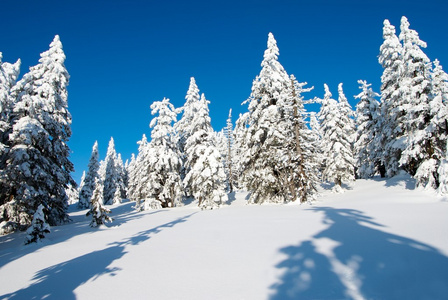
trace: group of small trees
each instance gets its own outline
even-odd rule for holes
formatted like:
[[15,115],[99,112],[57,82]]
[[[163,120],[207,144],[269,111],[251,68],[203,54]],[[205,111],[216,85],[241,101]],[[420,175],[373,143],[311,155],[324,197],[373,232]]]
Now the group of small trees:
[[[226,179],[222,158],[217,146],[217,139],[210,122],[208,103],[204,95],[199,96],[199,91],[194,78],[191,78],[185,104],[181,109],[175,109],[168,99],[153,103],[151,107],[153,115],[158,114],[151,122],[151,142],[147,142],[145,135],[139,143],[139,154],[131,160],[128,168],[129,176],[129,198],[137,203],[137,208],[141,210],[160,207],[173,207],[179,204],[183,198],[194,197],[202,208],[214,208],[224,196]],[[177,122],[177,114],[183,111],[182,118]]]
[[363,92],[357,97],[361,99],[357,107],[358,121],[357,140],[355,144],[358,154],[359,176],[368,177],[377,173],[390,177],[396,175],[401,169],[414,176],[418,186],[437,189],[441,192],[446,191],[443,162],[446,158],[446,147],[448,128],[447,123],[448,77],[437,60],[431,62],[422,49],[426,47],[426,43],[420,40],[416,31],[409,28],[409,23],[406,17],[401,18],[400,35],[396,36],[394,27],[388,20],[384,20],[383,35],[384,41],[380,48],[379,62],[384,69],[381,79],[381,100],[379,104],[374,98],[380,96],[371,90],[365,82],[361,82]]
[[114,140],[112,137],[109,143],[105,160],[99,162],[98,144],[96,141],[94,144],[88,166],[88,171],[82,179],[79,189],[79,196],[78,207],[81,209],[91,208],[87,215],[92,215],[91,227],[96,227],[104,223],[104,221],[111,220],[107,215],[110,211],[104,205],[119,203],[127,197],[127,172],[120,155],[116,153]]
[[[311,90],[287,73],[278,60],[279,50],[274,37],[270,32],[260,74],[253,81],[251,96],[246,101],[249,111],[239,116],[234,129],[230,113],[227,127],[220,133],[214,133],[211,127],[207,100],[201,95],[193,77],[183,107],[177,112],[167,99],[154,103],[153,107],[170,106],[164,114],[160,108],[152,113],[159,112],[159,116],[150,123],[153,130],[152,141],[148,143],[145,136],[140,143],[139,154],[131,163],[129,195],[132,200],[139,201],[144,199],[139,208],[175,206],[182,198],[194,196],[202,207],[213,207],[224,194],[224,181],[228,192],[240,187],[250,192],[250,203],[308,201],[315,196],[316,186],[320,180],[334,182],[336,191],[341,191],[343,184],[359,178],[367,178],[377,174],[391,177],[401,170],[407,171],[417,179],[417,185],[444,190],[446,157],[448,77],[437,60],[432,64],[420,48],[425,46],[414,30],[409,29],[409,22],[403,16],[400,37],[396,37],[394,27],[386,20],[384,24],[384,42],[380,49],[379,63],[385,68],[382,79],[381,95],[374,92],[366,81],[359,81],[361,93],[354,97],[359,100],[354,112],[344,93],[342,83],[338,87],[338,100],[333,99],[328,86],[324,85],[324,98],[305,101],[302,94]],[[176,188],[171,188],[171,202],[164,198],[165,179],[150,179],[157,175],[162,178],[175,178]],[[153,136],[155,131],[164,138],[164,152],[151,150],[160,138]],[[319,113],[307,112],[303,105],[307,103],[319,103],[321,107]],[[160,118],[167,120],[162,131],[157,128]],[[170,156],[173,162],[163,164],[171,167],[160,167]],[[181,119],[176,122],[176,115],[183,111]],[[168,170],[172,173],[171,177],[162,174]]]

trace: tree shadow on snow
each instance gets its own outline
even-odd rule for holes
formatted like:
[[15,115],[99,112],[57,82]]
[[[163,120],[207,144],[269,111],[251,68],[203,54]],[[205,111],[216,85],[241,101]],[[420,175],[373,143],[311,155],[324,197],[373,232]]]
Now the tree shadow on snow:
[[380,179],[385,181],[385,186],[387,187],[398,186],[402,186],[407,189],[409,190],[413,190],[415,189],[416,181],[412,176],[404,171],[401,171],[400,173],[391,178],[385,179],[386,178],[382,178]]
[[331,226],[315,235],[312,240],[305,241],[296,246],[289,246],[279,250],[288,257],[276,266],[285,270],[279,282],[270,287],[274,290],[271,299],[402,299],[446,299],[448,294],[448,258],[436,249],[426,244],[411,239],[381,231],[372,227],[379,228],[383,226],[374,222],[360,211],[348,209],[337,209],[326,207],[317,207],[310,210],[324,214],[325,218],[324,222]]
[[0,299],[62,299],[67,300],[76,298],[74,290],[88,281],[93,281],[104,275],[114,276],[122,269],[110,266],[114,261],[118,260],[126,254],[126,247],[130,246],[134,246],[148,240],[154,235],[165,229],[174,227],[176,225],[184,222],[195,213],[175,220],[141,232],[123,241],[110,244],[107,248],[80,256],[71,260],[48,267],[37,272],[33,278],[33,282],[27,287],[10,294],[4,295],[0,295]]
[[[332,191],[334,189],[335,185],[335,183],[331,182],[321,182],[320,186],[321,186],[323,190]],[[341,188],[344,190],[353,190],[353,186],[345,183],[342,183]]]
[[225,205],[232,205],[232,204],[236,199],[236,192],[231,192],[226,195],[227,199],[226,201],[223,201]]
[[[72,222],[63,225],[51,227],[51,233],[43,240],[41,244],[33,244],[24,246],[23,243],[26,233],[24,232],[18,232],[8,235],[0,237],[0,268],[7,264],[24,256],[32,252],[36,251],[36,248],[41,248],[49,246],[69,240],[73,237],[85,234],[91,234],[97,232],[98,228],[91,228],[89,225],[91,218],[83,215],[72,218]],[[112,208],[112,212],[110,215],[114,220],[113,222],[105,225],[111,227],[120,226],[130,221],[138,219],[148,214],[153,214],[163,212],[163,210],[158,210],[150,212],[138,212],[131,208],[132,203]]]

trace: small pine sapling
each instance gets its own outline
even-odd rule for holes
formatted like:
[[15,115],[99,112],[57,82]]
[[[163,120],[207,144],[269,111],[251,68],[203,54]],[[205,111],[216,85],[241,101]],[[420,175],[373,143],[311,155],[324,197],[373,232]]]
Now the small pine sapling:
[[90,210],[87,212],[86,216],[92,215],[92,220],[90,224],[90,227],[97,227],[101,225],[105,224],[105,222],[111,222],[114,220],[107,214],[111,213],[111,211],[102,205],[103,200],[101,188],[101,186],[98,182],[98,178],[96,181],[96,187],[93,193],[91,200]]
[[38,242],[46,236],[44,235],[50,233],[50,227],[46,220],[45,221],[44,207],[41,203],[37,209],[33,217],[33,219],[31,225],[26,232],[27,234],[26,238],[25,239],[25,244],[35,243]]

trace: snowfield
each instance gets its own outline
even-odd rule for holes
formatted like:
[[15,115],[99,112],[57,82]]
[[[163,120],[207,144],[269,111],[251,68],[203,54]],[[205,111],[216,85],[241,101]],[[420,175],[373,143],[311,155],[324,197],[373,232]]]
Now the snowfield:
[[401,175],[391,179],[358,180],[344,194],[334,194],[324,186],[318,199],[314,204],[264,205],[246,205],[246,194],[239,193],[231,197],[227,205],[215,210],[199,210],[194,202],[181,208],[134,212],[132,202],[111,206],[114,223],[95,229],[89,227],[90,218],[84,216],[87,210],[70,212],[73,223],[51,228],[52,232],[39,244],[23,245],[25,233],[17,233],[0,237],[0,299],[281,299],[448,299],[448,201],[429,192],[412,189],[414,182],[408,175]]

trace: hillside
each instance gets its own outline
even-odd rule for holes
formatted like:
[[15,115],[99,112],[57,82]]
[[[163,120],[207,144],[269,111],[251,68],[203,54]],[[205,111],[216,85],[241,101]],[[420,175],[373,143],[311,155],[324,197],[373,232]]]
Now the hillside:
[[202,211],[192,203],[181,208],[136,212],[132,209],[133,203],[129,202],[111,206],[114,222],[107,227],[92,229],[84,212],[73,208],[70,214],[73,222],[67,225],[52,228],[52,232],[41,244],[23,246],[24,232],[0,237],[0,299],[166,299],[438,299],[446,299],[448,292],[448,201],[429,192],[412,190],[413,180],[405,174],[391,179],[359,180],[343,194],[334,194],[323,185],[319,199],[314,204],[264,205],[246,205],[244,192],[231,197],[228,204],[219,209]]

